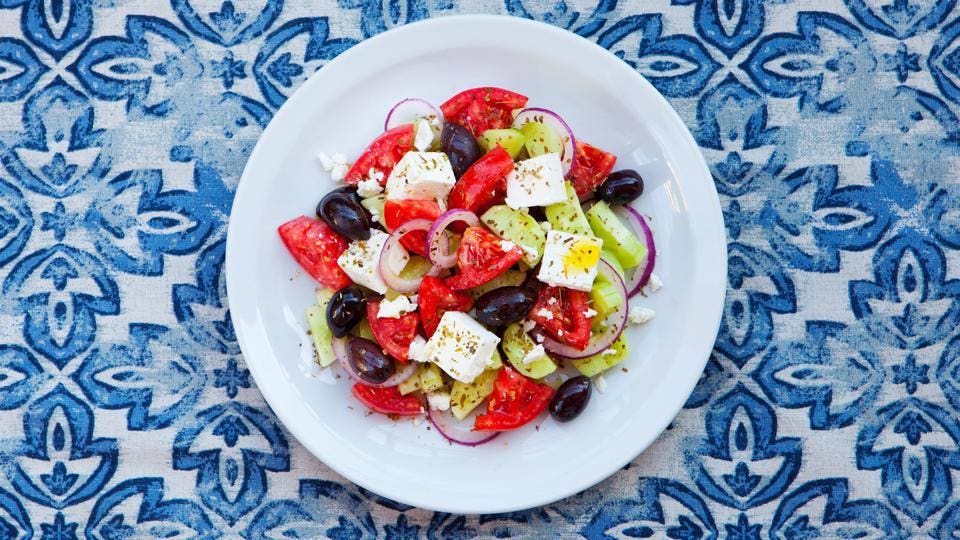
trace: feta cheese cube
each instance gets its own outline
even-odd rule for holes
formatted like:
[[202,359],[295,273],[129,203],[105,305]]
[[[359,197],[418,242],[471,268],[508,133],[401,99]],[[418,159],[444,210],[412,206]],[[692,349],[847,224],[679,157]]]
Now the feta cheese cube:
[[383,299],[380,304],[377,316],[380,318],[398,318],[405,314],[415,311],[419,305],[410,297],[401,295],[393,300]]
[[331,174],[331,178],[335,181],[342,181],[349,169],[349,166],[346,161],[346,156],[341,153],[336,153],[330,156],[325,153],[321,152],[318,157],[324,170]]
[[425,119],[420,119],[416,124],[415,128],[414,147],[420,151],[428,151],[434,140],[434,134],[429,122]]
[[430,409],[434,410],[447,411],[450,407],[450,394],[447,392],[440,391],[436,392],[427,393],[427,401]]
[[[373,197],[380,194],[383,190],[383,188],[380,183],[376,178],[374,174],[370,177],[362,180],[357,184],[357,193],[359,196],[364,198]],[[382,177],[383,173],[370,169]]]
[[507,177],[507,192],[506,203],[513,209],[527,208],[535,206],[544,206],[565,201],[566,193],[562,168],[559,153],[549,153],[519,162],[515,165],[514,169]]
[[628,316],[628,320],[633,324],[643,324],[653,319],[655,315],[655,311],[651,309],[638,306],[633,306],[629,309]]
[[428,361],[425,355],[426,340],[419,335],[416,335],[410,345],[408,351],[408,358],[415,361],[423,363]]
[[441,152],[430,152],[412,151],[406,153],[392,170],[388,179],[386,188],[387,198],[392,200],[405,199],[436,199],[445,200],[456,181],[453,170],[447,155]]
[[532,363],[542,359],[546,357],[546,352],[542,344],[538,344],[529,351],[526,354],[522,360],[523,364],[528,365]]
[[426,358],[442,369],[454,379],[464,383],[470,383],[484,371],[500,340],[497,336],[487,330],[478,322],[465,313],[452,311],[444,313],[436,331],[426,344],[424,351]]
[[[387,239],[388,235],[382,231],[371,229],[370,239],[351,242],[347,249],[337,260],[339,266],[350,278],[354,283],[368,288],[380,294],[385,294],[388,288],[381,276],[378,268],[379,260]],[[397,249],[393,251],[390,265],[393,270],[398,273],[405,267],[409,259],[409,254],[398,244]]]
[[602,241],[598,238],[552,230],[548,232],[543,257],[538,275],[539,280],[552,286],[560,286],[582,291],[590,291],[598,271]]

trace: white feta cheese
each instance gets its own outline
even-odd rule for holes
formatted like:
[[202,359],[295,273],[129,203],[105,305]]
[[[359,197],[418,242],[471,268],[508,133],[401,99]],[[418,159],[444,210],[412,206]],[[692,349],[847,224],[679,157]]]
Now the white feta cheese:
[[488,331],[478,322],[465,313],[449,311],[444,314],[436,331],[426,344],[424,352],[427,359],[434,363],[454,379],[464,383],[470,383],[484,371],[500,340],[496,335]]
[[543,335],[538,333],[534,336],[535,340],[539,343],[543,343],[545,339]]
[[[338,259],[337,262],[340,267],[354,283],[368,288],[380,294],[385,294],[388,288],[381,276],[378,268],[380,256],[388,237],[387,233],[371,228],[371,237],[367,240],[353,241]],[[390,265],[393,270],[398,273],[405,267],[409,259],[409,254],[399,244],[392,254]]]
[[513,209],[527,208],[535,206],[544,206],[565,201],[566,193],[562,168],[559,153],[549,153],[519,162],[515,165],[514,169],[507,177],[507,190],[506,203]]
[[383,299],[380,304],[377,316],[380,318],[398,318],[408,313],[415,311],[418,307],[417,302],[406,296],[401,295],[393,300]]
[[660,278],[656,273],[652,273],[650,277],[647,285],[651,292],[655,292],[659,290],[663,287],[663,283]]
[[552,320],[555,318],[554,317],[553,313],[549,310],[545,308],[541,308],[537,311],[536,315],[543,318],[547,320]]
[[341,153],[336,153],[330,156],[325,153],[321,152],[318,157],[324,170],[331,174],[331,178],[335,181],[342,181],[349,169],[349,165],[346,161],[346,156]]
[[546,352],[543,345],[538,344],[529,351],[526,354],[522,360],[523,364],[528,365],[532,363],[542,359],[546,357]]
[[616,350],[612,348],[609,348],[604,350],[601,354],[601,356],[611,356],[617,354]]
[[547,301],[548,305],[553,305],[557,304],[558,300],[554,297],[552,297]]
[[434,140],[434,134],[429,122],[425,119],[419,119],[415,126],[414,147],[420,151],[428,151]]
[[[377,178],[371,177],[361,180],[357,185],[357,193],[359,196],[364,198],[373,197],[380,194],[383,190],[383,188]],[[374,172],[378,172],[382,177],[382,173],[373,169],[370,170]]]
[[547,234],[543,258],[538,275],[539,280],[552,286],[561,286],[576,290],[589,292],[597,275],[602,245],[602,241],[598,238],[559,231],[551,230]]
[[522,328],[524,332],[528,332],[532,330],[536,325],[535,321],[529,320],[524,320],[522,323]]
[[599,313],[591,308],[588,308],[583,312],[584,316],[588,318],[593,318]]
[[512,250],[517,247],[517,244],[508,240],[501,240],[500,243],[500,248],[504,251],[506,252]]
[[416,335],[410,345],[408,351],[408,358],[415,361],[423,363],[428,361],[425,355],[425,350],[426,340],[419,335]]
[[406,153],[391,171],[386,187],[387,198],[393,200],[406,199],[445,200],[456,181],[448,156],[441,152],[426,152],[412,151]]
[[607,390],[607,384],[605,379],[602,375],[598,375],[593,378],[594,385],[598,392],[603,393]]
[[550,222],[548,221],[543,221],[545,222],[540,222],[540,227],[546,232],[548,232],[552,230],[552,226]]
[[427,402],[431,410],[447,411],[450,407],[450,396],[449,392],[439,391],[437,392],[432,392],[427,394]]
[[650,321],[655,315],[655,311],[651,309],[638,306],[633,306],[629,309],[628,316],[628,320],[633,324],[643,324]]

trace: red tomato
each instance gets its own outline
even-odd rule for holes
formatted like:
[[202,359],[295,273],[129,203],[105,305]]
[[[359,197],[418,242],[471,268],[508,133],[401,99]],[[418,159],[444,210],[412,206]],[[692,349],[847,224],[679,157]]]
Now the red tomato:
[[405,153],[413,149],[414,129],[414,124],[405,124],[389,130],[378,136],[367,148],[354,163],[348,171],[344,179],[348,183],[355,184],[368,177],[371,168],[375,169],[384,175],[380,183],[384,185],[395,164],[402,158]]
[[357,383],[352,387],[352,393],[356,398],[373,411],[384,414],[406,416],[422,414],[423,410],[419,400],[413,396],[403,396],[397,387],[379,388]]
[[606,152],[587,143],[577,140],[576,145],[575,159],[570,172],[570,180],[578,196],[583,198],[593,193],[596,188],[604,181],[614,168],[617,159],[615,155]]
[[502,203],[506,193],[506,177],[514,169],[514,163],[508,152],[498,146],[488,152],[470,166],[456,183],[449,196],[448,204],[449,208],[461,208],[469,210],[479,215],[493,205]]
[[337,258],[348,248],[348,242],[321,221],[304,216],[300,216],[281,225],[278,229],[278,233],[291,254],[304,270],[327,288],[337,290],[352,283],[337,263]]
[[454,96],[440,106],[446,121],[450,121],[463,126],[472,132],[475,137],[479,137],[486,129],[498,129],[510,127],[513,121],[512,110],[524,107],[529,99],[525,96],[503,89],[492,87],[482,87],[464,91]]
[[508,366],[504,366],[500,371],[494,383],[494,387],[487,406],[487,413],[476,417],[474,426],[474,430],[490,430],[503,431],[516,429],[532,421],[544,411],[549,404],[555,392],[549,385],[539,383],[527,378]]
[[418,317],[416,313],[407,313],[398,318],[382,318],[378,317],[380,302],[376,301],[367,301],[367,317],[373,334],[378,344],[390,355],[405,364],[408,359],[409,347],[417,333]]
[[[589,343],[591,335],[591,321],[584,313],[588,308],[588,293],[562,287],[544,286],[539,291],[537,300],[530,310],[530,319],[537,323],[544,332],[557,341],[582,350],[586,348]],[[540,311],[546,309],[552,316],[541,315]]]
[[[387,229],[392,231],[409,220],[421,218],[433,221],[437,219],[442,213],[438,204],[430,200],[386,200],[384,207],[384,218]],[[409,233],[401,239],[401,243],[406,249],[423,256],[427,256],[427,248],[426,244],[427,232],[421,230]]]
[[459,273],[446,279],[447,286],[454,290],[462,290],[476,287],[490,281],[511,267],[522,258],[523,252],[519,247],[515,246],[509,250],[504,250],[501,245],[501,239],[480,226],[467,228],[462,237],[457,252],[457,265]]
[[465,312],[470,310],[473,305],[472,298],[466,294],[452,290],[440,278],[425,276],[422,281],[418,291],[418,309],[423,329],[427,337],[431,337],[436,330],[444,313],[448,311],[456,311]]

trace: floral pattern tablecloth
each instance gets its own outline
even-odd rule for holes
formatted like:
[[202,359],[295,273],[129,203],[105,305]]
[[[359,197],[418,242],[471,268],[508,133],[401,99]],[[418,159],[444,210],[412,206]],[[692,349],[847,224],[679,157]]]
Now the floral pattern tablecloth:
[[[960,172],[960,13],[952,0],[0,0],[0,538],[338,538],[607,537],[756,540],[764,539],[960,537]],[[670,429],[634,463],[590,491],[539,509],[500,516],[458,516],[412,509],[366,492],[332,473],[303,449],[274,417],[250,379],[229,321],[223,273],[225,231],[233,192],[251,147],[278,107],[317,68],[361,40],[410,21],[466,12],[503,13],[557,24],[605,46],[648,78],[677,108],[707,156],[724,208],[729,246],[729,289],[720,335],[700,384]]]

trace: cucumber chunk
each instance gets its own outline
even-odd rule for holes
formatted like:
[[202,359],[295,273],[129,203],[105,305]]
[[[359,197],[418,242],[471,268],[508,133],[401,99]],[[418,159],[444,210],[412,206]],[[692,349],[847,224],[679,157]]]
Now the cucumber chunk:
[[385,193],[371,197],[365,198],[361,200],[361,205],[365,207],[374,217],[376,221],[386,229],[386,225],[384,219],[384,207],[386,199]]
[[543,253],[546,237],[546,233],[535,219],[524,209],[515,210],[506,205],[496,205],[487,210],[481,217],[481,221],[486,225],[496,234],[502,238],[515,243],[526,249],[523,260],[529,267],[535,266],[540,260]]
[[563,141],[561,135],[549,126],[540,122],[528,122],[520,127],[520,131],[525,138],[524,146],[530,157],[534,157],[549,153],[563,153]]
[[486,153],[498,145],[508,152],[513,159],[517,158],[524,147],[526,138],[521,131],[510,128],[505,129],[492,129],[484,131],[477,140]]
[[513,367],[524,376],[535,379],[543,378],[556,370],[557,366],[548,355],[543,358],[526,365],[523,360],[527,353],[537,345],[523,329],[521,323],[513,323],[506,328],[501,343],[502,350]]
[[362,338],[377,342],[370,326],[367,318],[363,318],[350,332],[351,335]]
[[603,240],[603,246],[613,253],[625,269],[633,268],[645,260],[647,253],[646,247],[618,218],[604,201],[598,201],[586,213],[586,218],[595,235]]
[[398,385],[401,394],[406,395],[419,390],[426,392],[432,392],[441,389],[444,384],[442,375],[439,368],[433,364],[422,364],[412,376]]
[[494,383],[498,375],[499,369],[487,369],[476,378],[473,382],[468,384],[458,381],[454,381],[451,391],[451,412],[458,420],[462,420],[468,415],[488,397],[493,391],[494,387]]
[[548,221],[553,229],[564,232],[589,236],[594,236],[589,224],[580,205],[579,199],[571,183],[566,181],[565,186],[567,194],[567,200],[563,202],[545,206],[545,213]]
[[317,356],[317,361],[321,367],[326,367],[332,364],[336,359],[333,349],[332,342],[333,336],[326,322],[326,313],[327,305],[334,292],[327,289],[320,289],[317,293],[317,304],[309,307],[306,313],[308,325],[314,344]]
[[625,336],[621,335],[611,346],[612,354],[608,354],[604,355],[602,352],[590,357],[576,360],[572,360],[572,364],[584,375],[588,377],[592,377],[607,370],[623,361],[627,356],[627,345]]

